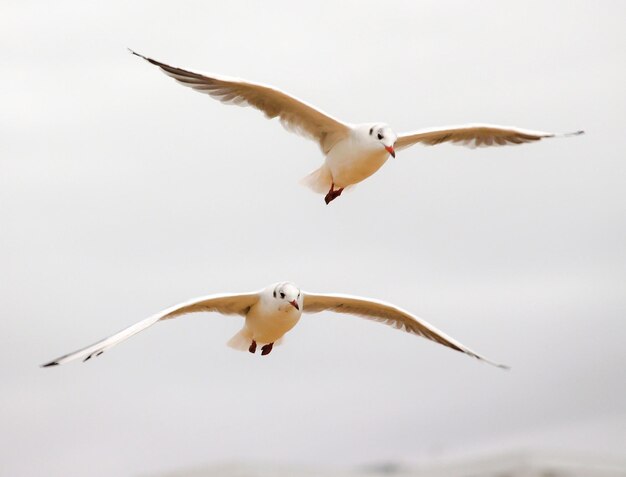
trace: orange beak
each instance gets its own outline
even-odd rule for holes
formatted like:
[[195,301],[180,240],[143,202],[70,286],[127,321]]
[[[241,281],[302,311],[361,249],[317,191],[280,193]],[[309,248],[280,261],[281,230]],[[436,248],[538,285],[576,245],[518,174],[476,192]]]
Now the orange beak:
[[393,147],[394,146],[385,146],[385,148],[394,159],[395,157],[395,151]]
[[290,302],[289,303],[298,310],[300,310],[299,306],[296,300],[294,300]]

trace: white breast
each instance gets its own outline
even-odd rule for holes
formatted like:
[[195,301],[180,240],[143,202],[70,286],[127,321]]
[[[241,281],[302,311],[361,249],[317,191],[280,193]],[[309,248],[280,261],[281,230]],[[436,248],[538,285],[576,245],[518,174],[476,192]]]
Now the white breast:
[[382,147],[372,148],[371,144],[364,144],[352,135],[351,137],[336,144],[326,157],[326,163],[330,170],[336,188],[345,187],[362,181],[376,172],[387,160],[389,156],[388,152]]
[[251,308],[246,317],[245,327],[255,341],[260,344],[274,343],[297,324],[302,313],[288,304],[279,308],[273,303],[265,303],[261,301]]

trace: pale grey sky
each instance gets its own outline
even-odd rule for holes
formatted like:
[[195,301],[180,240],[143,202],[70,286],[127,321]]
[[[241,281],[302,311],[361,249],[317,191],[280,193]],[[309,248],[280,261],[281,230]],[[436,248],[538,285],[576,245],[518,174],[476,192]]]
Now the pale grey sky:
[[[623,455],[626,436],[626,187],[625,137],[626,97],[626,5],[621,2],[267,2],[4,2],[0,19],[2,86],[0,93],[0,244],[2,319],[0,418],[0,475],[134,475],[229,460],[261,460],[345,465],[382,460],[423,461],[433,458],[523,445]],[[489,122],[542,130],[587,130],[585,136],[517,147],[472,150],[446,145],[402,151],[378,173],[329,206],[297,182],[323,160],[315,144],[287,132],[252,109],[227,107],[180,86],[128,52],[126,46],[173,64],[273,84],[347,121],[386,121],[397,131],[468,122]],[[43,370],[38,364],[98,339],[179,301],[213,292],[255,290],[277,280],[292,280],[305,290],[345,292],[387,300],[412,311],[479,352],[514,367],[507,373],[420,339],[356,318],[325,314],[305,317],[268,358],[231,351],[224,344],[240,325],[239,318],[199,315],[160,324],[91,362]]]

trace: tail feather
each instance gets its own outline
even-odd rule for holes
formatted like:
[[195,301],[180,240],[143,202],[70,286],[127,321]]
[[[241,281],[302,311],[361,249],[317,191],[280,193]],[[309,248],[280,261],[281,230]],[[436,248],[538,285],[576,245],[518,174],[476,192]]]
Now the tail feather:
[[247,329],[243,328],[230,339],[227,343],[228,346],[234,349],[242,351],[248,351],[252,341],[252,337]]
[[312,172],[303,178],[301,179],[300,183],[310,188],[315,192],[320,193],[324,193],[328,192],[332,183],[332,176],[329,169],[325,163],[318,169]]

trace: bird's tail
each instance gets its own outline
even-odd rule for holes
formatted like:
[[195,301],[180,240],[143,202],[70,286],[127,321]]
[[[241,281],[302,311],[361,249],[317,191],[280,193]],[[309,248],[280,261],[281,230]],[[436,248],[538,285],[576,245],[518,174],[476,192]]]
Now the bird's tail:
[[300,183],[310,188],[315,192],[324,194],[329,190],[332,183],[332,176],[330,171],[327,165],[323,164],[320,168],[312,172],[303,178],[301,179]]
[[249,331],[245,328],[243,328],[230,339],[227,343],[228,346],[234,349],[242,351],[248,351],[252,341],[252,337]]
[[[252,335],[248,329],[243,328],[230,339],[227,343],[228,346],[236,350],[243,351],[248,351],[250,346],[252,342]],[[284,338],[282,337],[274,342],[274,346],[280,346],[282,343]],[[260,342],[257,344],[261,345],[268,344]]]

